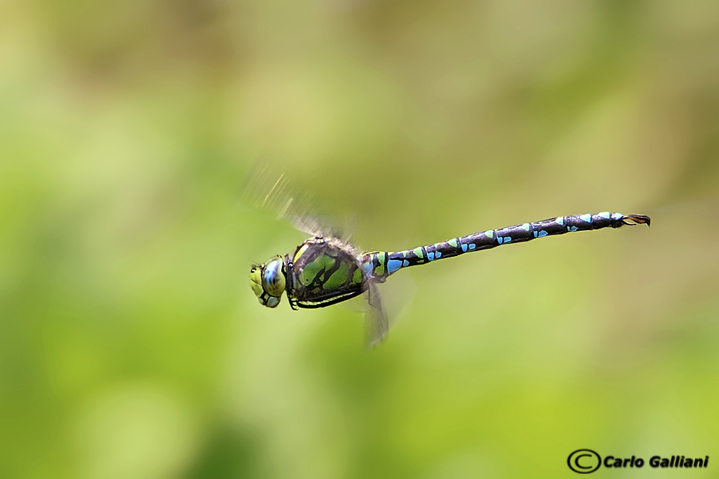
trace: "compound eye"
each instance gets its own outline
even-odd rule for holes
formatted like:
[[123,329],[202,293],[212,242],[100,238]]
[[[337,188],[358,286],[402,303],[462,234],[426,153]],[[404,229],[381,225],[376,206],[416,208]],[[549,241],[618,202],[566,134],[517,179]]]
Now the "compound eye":
[[282,270],[283,262],[280,257],[276,257],[265,264],[263,268],[263,279],[262,286],[265,292],[272,296],[279,297],[281,296],[285,289],[285,276]]

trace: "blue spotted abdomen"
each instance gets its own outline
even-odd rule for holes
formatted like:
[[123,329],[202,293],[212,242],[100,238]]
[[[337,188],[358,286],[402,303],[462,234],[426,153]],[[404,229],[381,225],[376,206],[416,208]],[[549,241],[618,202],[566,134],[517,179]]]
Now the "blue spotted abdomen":
[[557,217],[540,221],[480,232],[446,241],[397,252],[380,252],[366,253],[360,258],[364,274],[381,280],[402,268],[426,263],[463,254],[506,244],[523,242],[546,236],[563,234],[569,232],[581,231],[636,224],[649,224],[649,217],[642,215],[623,215],[619,213],[602,212],[604,213]]

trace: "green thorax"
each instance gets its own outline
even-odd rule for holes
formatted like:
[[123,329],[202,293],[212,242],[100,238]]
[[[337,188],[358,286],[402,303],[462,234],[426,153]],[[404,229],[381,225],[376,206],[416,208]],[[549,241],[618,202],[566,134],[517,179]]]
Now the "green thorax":
[[340,302],[362,293],[366,288],[366,279],[363,275],[361,265],[353,248],[349,245],[334,238],[313,237],[300,244],[292,256],[285,256],[287,275],[287,294],[292,308],[299,307],[310,308],[321,307]]

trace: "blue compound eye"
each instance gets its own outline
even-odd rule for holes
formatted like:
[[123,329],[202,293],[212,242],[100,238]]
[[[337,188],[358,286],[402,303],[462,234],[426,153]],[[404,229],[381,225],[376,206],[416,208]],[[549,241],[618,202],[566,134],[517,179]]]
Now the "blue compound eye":
[[276,256],[267,261],[266,263],[260,266],[254,265],[250,271],[250,284],[253,291],[256,295],[260,304],[272,308],[276,307],[279,303],[286,284],[285,274],[283,270],[284,262],[280,256]]
[[285,276],[282,270],[283,265],[283,261],[281,257],[278,256],[271,259],[263,265],[262,288],[271,296],[280,297],[285,289]]

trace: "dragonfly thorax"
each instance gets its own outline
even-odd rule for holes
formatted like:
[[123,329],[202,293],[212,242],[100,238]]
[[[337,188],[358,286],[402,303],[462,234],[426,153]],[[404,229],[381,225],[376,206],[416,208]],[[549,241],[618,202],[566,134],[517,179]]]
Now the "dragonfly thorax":
[[257,296],[260,304],[272,308],[276,307],[279,303],[286,286],[286,275],[284,259],[280,256],[274,256],[261,265],[253,266],[250,271],[250,281],[252,290]]

